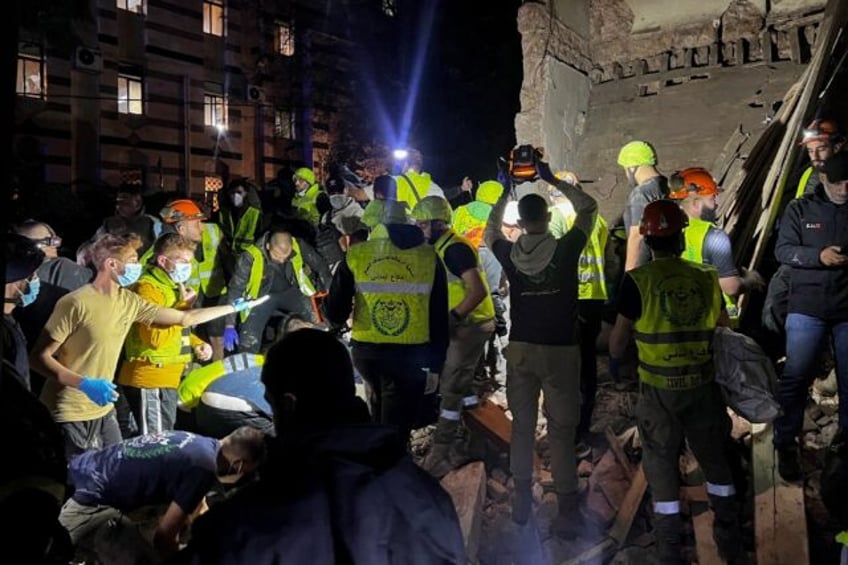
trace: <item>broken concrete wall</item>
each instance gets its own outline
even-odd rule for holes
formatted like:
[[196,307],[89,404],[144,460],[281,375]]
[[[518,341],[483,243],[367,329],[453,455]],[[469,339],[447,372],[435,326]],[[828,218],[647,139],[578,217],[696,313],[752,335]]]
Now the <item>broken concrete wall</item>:
[[[601,199],[601,212],[610,220],[619,215],[628,190],[622,172],[614,160],[622,143],[641,137],[657,146],[662,171],[669,173],[692,163],[710,167],[733,132],[740,126],[756,138],[774,113],[774,105],[800,75],[810,58],[826,0],[657,0],[550,0],[550,4],[528,3],[520,7],[518,19],[524,53],[524,81],[521,93],[522,112],[515,118],[517,140],[543,146],[553,166],[575,168],[582,178],[596,179],[587,189]],[[587,24],[584,7],[590,8]]]

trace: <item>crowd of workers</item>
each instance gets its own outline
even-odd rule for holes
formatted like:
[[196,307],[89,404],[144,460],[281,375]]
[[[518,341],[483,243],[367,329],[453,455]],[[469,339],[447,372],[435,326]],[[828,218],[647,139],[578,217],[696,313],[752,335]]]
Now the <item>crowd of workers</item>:
[[[734,480],[728,459],[729,421],[720,388],[713,379],[712,336],[717,326],[738,326],[737,299],[746,291],[765,289],[761,275],[736,268],[729,236],[716,224],[719,187],[708,171],[694,166],[663,177],[653,147],[641,140],[622,146],[617,159],[631,186],[621,229],[611,229],[572,172],[553,173],[542,159],[534,163],[534,179],[513,177],[508,167],[475,189],[466,178],[453,201],[422,169],[422,154],[411,150],[399,176],[382,175],[366,188],[334,175],[322,187],[308,167],[294,172],[295,193],[283,221],[269,222],[252,183],[236,180],[223,191],[215,220],[191,199],[173,199],[157,216],[145,213],[140,193],[121,188],[114,213],[72,260],[59,256],[62,238],[38,219],[21,223],[7,236],[3,399],[39,397],[58,431],[41,435],[68,463],[69,498],[50,490],[63,504],[58,520],[81,551],[155,560],[178,552],[180,533],[198,512],[189,544],[177,558],[193,562],[390,562],[392,555],[416,555],[409,562],[465,562],[456,514],[436,480],[470,460],[462,415],[480,403],[475,379],[508,330],[506,394],[513,421],[509,467],[515,482],[511,518],[521,526],[532,516],[533,463],[540,397],[543,401],[558,510],[551,531],[567,539],[585,532],[575,463],[585,454],[597,386],[596,342],[604,319],[610,322],[609,374],[619,382],[632,364],[640,384],[636,414],[653,501],[658,556],[663,563],[681,563],[678,457],[685,438],[705,472],[718,551],[731,563],[744,557]],[[801,479],[797,440],[817,353],[830,337],[842,399],[848,397],[848,154],[833,122],[815,121],[802,138],[812,163],[780,222],[776,253],[787,285],[785,315],[786,363],[777,392],[783,412],[774,425],[781,474],[787,480]],[[435,423],[432,447],[419,469],[407,453],[410,430]],[[150,504],[166,505],[150,545],[127,515]],[[204,498],[217,482],[248,484],[204,513]],[[835,446],[848,444],[848,402],[842,402]],[[355,395],[357,378],[363,380],[367,405]],[[845,521],[845,493],[833,516]],[[58,474],[39,471],[48,486]],[[616,241],[624,256],[616,270]]]

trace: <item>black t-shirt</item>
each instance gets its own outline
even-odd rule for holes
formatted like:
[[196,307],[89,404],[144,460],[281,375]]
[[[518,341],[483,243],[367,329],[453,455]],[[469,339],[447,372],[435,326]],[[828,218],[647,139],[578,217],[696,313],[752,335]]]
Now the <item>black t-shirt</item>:
[[[639,227],[645,207],[652,202],[662,199],[667,198],[668,192],[667,179],[661,175],[650,179],[632,189],[623,213],[623,219],[628,235],[631,227]],[[650,261],[651,255],[646,243],[642,240],[639,251],[639,260],[638,264],[644,264]]]
[[31,390],[28,354],[27,344],[22,331],[16,320],[10,315],[4,313],[3,318],[3,323],[4,329],[2,333],[3,347],[3,358],[15,367],[17,373],[15,376],[19,378],[20,382],[26,390]]
[[464,243],[458,242],[448,246],[444,254],[444,262],[447,269],[450,273],[457,277],[461,277],[463,273],[478,266],[477,259],[472,249]]
[[630,320],[634,321],[641,317],[642,311],[642,305],[641,294],[635,281],[629,274],[625,274],[622,279],[617,298],[617,313]]

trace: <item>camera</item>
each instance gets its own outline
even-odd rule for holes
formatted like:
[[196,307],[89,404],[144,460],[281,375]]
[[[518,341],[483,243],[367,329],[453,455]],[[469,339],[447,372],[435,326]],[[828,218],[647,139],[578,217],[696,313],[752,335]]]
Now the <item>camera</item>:
[[537,167],[538,162],[543,158],[543,150],[528,144],[516,146],[510,151],[508,163],[509,174],[513,182],[517,184],[525,182],[532,182],[539,178]]

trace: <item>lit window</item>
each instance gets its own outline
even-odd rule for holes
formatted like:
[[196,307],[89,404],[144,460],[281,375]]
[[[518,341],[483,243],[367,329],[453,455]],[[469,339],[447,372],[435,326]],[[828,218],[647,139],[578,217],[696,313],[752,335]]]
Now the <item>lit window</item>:
[[290,56],[294,55],[295,49],[294,23],[277,22],[275,36],[275,47],[277,52],[284,56]]
[[44,99],[46,95],[46,66],[41,47],[37,45],[29,44],[20,44],[17,61],[16,86],[16,93],[21,96],[40,99]]
[[117,7],[124,10],[135,13],[145,15],[147,11],[147,0],[117,0]]
[[203,32],[209,34],[219,36],[225,35],[225,21],[224,4],[223,0],[204,0],[203,5]]
[[223,95],[215,94],[204,94],[204,124],[207,126],[215,127],[219,130],[227,130],[227,103],[226,99]]
[[296,130],[294,116],[290,111],[282,110],[277,110],[275,113],[275,136],[279,138],[292,140],[296,140]]
[[381,7],[383,14],[389,17],[393,17],[397,16],[398,12],[397,0],[381,0]]
[[139,115],[143,114],[143,90],[142,79],[138,76],[118,74],[118,112],[122,114],[132,114]]
[[219,193],[223,187],[223,178],[219,175],[206,175],[204,178],[204,198],[207,205],[213,212],[218,211],[219,207]]

